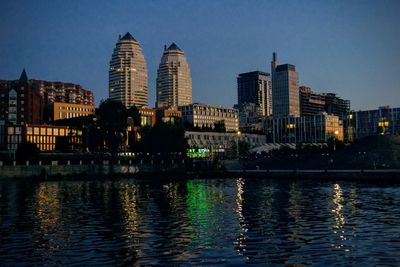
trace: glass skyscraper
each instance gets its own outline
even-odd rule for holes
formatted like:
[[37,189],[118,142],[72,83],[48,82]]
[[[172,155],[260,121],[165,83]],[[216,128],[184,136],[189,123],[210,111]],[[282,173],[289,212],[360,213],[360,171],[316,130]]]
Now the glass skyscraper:
[[288,64],[279,65],[276,53],[273,53],[273,60],[271,63],[272,85],[273,113],[274,117],[279,117],[292,116],[299,117],[300,115],[299,83],[298,73],[297,73],[294,65]]

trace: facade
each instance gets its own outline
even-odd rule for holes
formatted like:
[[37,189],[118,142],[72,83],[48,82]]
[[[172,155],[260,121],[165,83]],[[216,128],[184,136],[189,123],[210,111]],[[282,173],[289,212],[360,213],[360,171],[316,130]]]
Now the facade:
[[308,116],[315,115],[319,113],[324,111],[329,114],[332,114],[338,116],[343,120],[350,112],[350,100],[345,100],[337,96],[333,93],[323,93],[319,94],[312,91],[310,87],[302,86],[299,88],[300,96],[300,106],[301,116]]
[[152,128],[156,122],[156,111],[155,109],[145,108],[140,108],[138,109],[140,116],[141,114],[141,125],[142,127],[147,126],[151,126]]
[[205,105],[205,104],[194,103],[189,105],[179,107],[179,109],[182,113],[182,118],[184,122],[190,123],[193,127],[201,129],[209,128],[210,129],[214,129],[217,123],[223,123],[227,132],[238,132],[239,128],[238,115],[238,110],[236,109]]
[[74,104],[58,102],[54,102],[51,104],[52,110],[52,120],[66,119],[84,116],[94,115],[95,113],[95,107],[94,105]]
[[300,110],[301,116],[312,116],[325,111],[325,99],[324,95],[313,92],[310,87],[302,86],[301,85],[299,89],[300,95]]
[[164,122],[175,123],[177,119],[181,118],[182,116],[182,112],[178,110],[170,109],[160,109],[156,110],[156,117],[160,120]]
[[92,106],[95,104],[94,100],[94,96],[92,91],[84,89],[81,85],[77,84],[56,81],[34,80],[28,81],[33,84],[40,92],[43,98],[45,106],[51,104],[55,102],[86,105]]
[[189,66],[184,53],[174,42],[167,48],[165,46],[163,55],[157,73],[157,101],[156,105],[158,108],[175,107],[191,104],[192,102],[192,81]]
[[205,152],[206,156],[212,156],[218,153],[229,154],[236,154],[238,151],[231,151],[237,149],[236,147],[239,141],[244,141],[248,143],[251,148],[262,146],[266,141],[266,136],[264,135],[253,134],[233,133],[204,132],[194,131],[186,131],[184,136],[188,138],[188,144],[191,149],[195,148],[200,149]]
[[264,123],[265,132],[267,133],[267,141],[273,143],[325,143],[328,139],[332,137],[339,140],[343,140],[343,124],[338,116],[322,113],[317,115],[297,117],[292,116],[276,118],[267,118]]
[[325,100],[325,111],[329,114],[333,114],[340,117],[342,120],[347,115],[350,113],[350,100],[345,100],[336,96],[336,94],[332,93],[324,93],[326,94],[321,94],[324,96]]
[[43,118],[43,100],[39,90],[35,85],[28,80],[25,70],[23,70],[19,80],[7,81],[4,80],[0,81],[0,120],[5,124],[19,125],[25,123],[41,123]]
[[110,61],[109,78],[109,97],[110,99],[122,102],[127,109],[134,105],[138,107],[147,107],[148,103],[147,67],[139,42],[133,38],[133,36],[128,32],[123,37],[119,37],[115,47]]
[[262,122],[264,117],[260,116],[259,113],[259,109],[257,105],[253,103],[246,103],[239,105],[235,105],[234,108],[238,109],[239,113],[239,128],[241,132],[245,132],[248,133],[257,131],[262,131],[263,129]]
[[268,116],[272,115],[272,83],[270,74],[265,72],[257,71],[252,72],[244,73],[238,75],[237,81],[238,91],[238,105],[244,105],[248,103],[252,103],[255,104],[258,110],[259,116]]
[[359,139],[368,136],[379,134],[383,134],[400,135],[400,107],[396,108],[390,108],[389,106],[385,106],[378,109],[374,110],[361,111],[353,112],[348,116],[350,121],[350,127],[355,129],[351,130],[354,134],[356,139]]
[[[92,92],[77,84],[60,82],[56,82],[40,80],[28,79],[24,69],[19,80],[0,81],[0,120],[11,124],[32,123],[41,123],[49,119],[45,116],[49,116],[52,120],[57,119],[86,115],[94,113],[94,98]],[[48,115],[46,111],[52,111]]]
[[55,150],[56,142],[57,138],[62,137],[69,137],[73,138],[72,142],[78,144],[81,140],[80,136],[82,135],[81,131],[69,128],[68,126],[55,126],[45,125],[26,124],[22,125],[11,125],[5,126],[5,144],[2,145],[8,150],[16,150],[21,142],[26,141],[36,144],[40,151],[50,151]]
[[271,63],[272,85],[273,113],[274,117],[300,116],[299,84],[299,78],[294,65],[289,64],[279,65],[276,53],[273,53],[273,60]]

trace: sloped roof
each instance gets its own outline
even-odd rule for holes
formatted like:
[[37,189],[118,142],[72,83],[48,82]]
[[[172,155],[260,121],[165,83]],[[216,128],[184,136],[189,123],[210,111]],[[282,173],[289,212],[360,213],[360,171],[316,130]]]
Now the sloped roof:
[[20,76],[19,81],[22,83],[26,83],[28,82],[28,78],[25,70],[24,68]]
[[119,40],[124,41],[133,41],[137,42],[137,40],[128,32]]
[[173,43],[168,47],[167,51],[170,50],[177,50],[182,52],[182,50],[174,43]]

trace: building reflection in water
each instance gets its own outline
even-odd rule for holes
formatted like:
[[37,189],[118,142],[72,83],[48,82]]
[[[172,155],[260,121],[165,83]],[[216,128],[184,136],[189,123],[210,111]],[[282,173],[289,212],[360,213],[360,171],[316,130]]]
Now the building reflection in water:
[[125,238],[124,237],[125,242],[124,247],[129,251],[134,251],[139,258],[144,256],[142,252],[141,238],[145,238],[146,233],[140,234],[139,228],[141,223],[144,218],[139,215],[138,208],[138,196],[140,188],[140,185],[125,182],[119,184],[119,195],[121,206],[121,230],[124,234]]
[[[224,189],[227,185],[223,183],[210,183],[199,180],[196,181],[190,180],[187,183],[187,203],[188,217],[190,221],[191,233],[192,241],[190,245],[193,247],[213,248],[221,246],[216,240],[219,238],[228,238],[222,234],[225,229],[225,224],[231,221],[231,202],[233,199],[224,198]],[[231,181],[224,181],[227,183]]]
[[35,245],[37,249],[36,253],[40,253],[42,257],[47,257],[52,256],[52,254],[60,250],[63,245],[65,238],[63,226],[61,222],[61,218],[60,191],[60,183],[50,182],[41,182],[38,187],[35,196],[35,202],[33,206],[36,208],[35,213],[35,220],[36,224],[34,228],[36,238]]

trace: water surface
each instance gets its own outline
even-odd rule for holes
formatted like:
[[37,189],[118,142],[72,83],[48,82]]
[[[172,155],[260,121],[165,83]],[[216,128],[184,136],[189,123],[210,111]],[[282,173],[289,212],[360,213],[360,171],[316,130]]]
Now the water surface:
[[133,179],[90,181],[60,181],[32,182],[7,180],[0,182],[0,266],[62,266],[166,265],[238,265],[248,263],[273,266],[337,265],[348,266],[400,265],[400,189],[398,185],[367,184],[347,182],[286,181],[238,178],[240,179],[227,179],[175,181],[137,180]]

